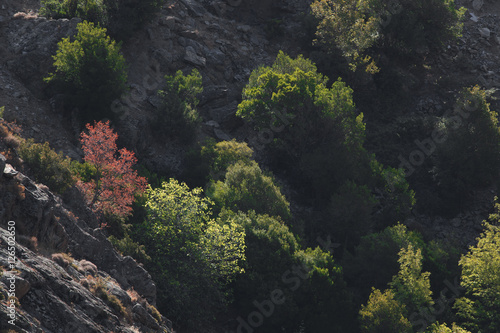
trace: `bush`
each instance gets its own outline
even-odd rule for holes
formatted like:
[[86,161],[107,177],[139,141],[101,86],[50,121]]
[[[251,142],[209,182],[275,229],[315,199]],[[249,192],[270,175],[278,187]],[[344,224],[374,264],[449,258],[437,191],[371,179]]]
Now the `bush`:
[[203,91],[202,84],[202,78],[199,72],[194,68],[190,75],[185,76],[181,71],[177,71],[175,76],[165,76],[165,88],[157,93],[162,98],[162,105],[157,109],[152,127],[158,132],[170,137],[179,137],[184,142],[190,142],[195,136],[196,126],[201,120],[196,109],[199,102],[196,96]]
[[251,122],[257,130],[263,132],[275,129],[268,146],[280,159],[280,163],[289,169],[295,175],[301,186],[313,191],[313,198],[323,197],[323,202],[333,194],[337,188],[343,184],[347,178],[355,179],[356,175],[369,173],[368,159],[361,161],[367,155],[362,146],[365,132],[362,115],[357,115],[352,97],[352,89],[339,79],[329,87],[327,86],[328,78],[317,72],[316,66],[309,60],[299,56],[295,60],[280,52],[272,66],[259,68],[253,71],[243,93],[243,100],[238,107],[237,115]]
[[55,73],[50,74],[45,80],[50,83],[54,83],[56,88],[65,94],[67,106],[78,108],[81,116],[85,122],[114,117],[111,107],[113,101],[121,96],[126,89],[127,74],[125,60],[120,53],[120,45],[107,36],[105,29],[85,21],[77,25],[78,33],[71,42],[70,37],[64,38],[58,43],[58,49],[54,59]]
[[147,254],[145,250],[145,246],[137,243],[132,240],[129,235],[125,235],[125,237],[121,239],[118,239],[114,236],[110,236],[108,239],[113,245],[122,255],[126,256],[130,256],[142,263],[146,263],[150,261],[151,257]]
[[495,214],[490,215],[489,223],[485,223],[485,230],[478,239],[477,245],[471,246],[468,253],[463,255],[459,263],[462,270],[461,279],[461,285],[465,290],[465,296],[457,300],[454,306],[457,311],[458,316],[464,321],[464,326],[474,332],[494,333],[500,331],[500,314],[498,310],[500,306],[500,223],[499,215],[500,206],[497,202],[495,205]]
[[463,208],[469,191],[480,186],[486,185],[499,176],[500,162],[500,128],[498,124],[498,114],[490,109],[486,99],[486,92],[477,86],[472,88],[464,89],[457,100],[453,113],[443,119],[443,122],[437,125],[445,141],[437,147],[436,152],[435,168],[432,170],[445,205],[455,211]]
[[84,20],[95,23],[107,28],[110,34],[114,37],[123,40],[129,37],[134,32],[140,29],[146,22],[150,20],[159,9],[164,0],[41,0],[41,7],[39,12],[41,16],[49,17],[54,19],[78,17]]
[[347,252],[344,258],[344,267],[346,278],[349,284],[356,287],[355,291],[359,298],[364,300],[369,294],[372,287],[379,289],[385,288],[394,275],[398,274],[399,266],[397,260],[400,249],[406,247],[410,244],[417,248],[423,249],[425,245],[421,235],[413,231],[409,231],[405,225],[397,224],[382,231],[362,237],[361,241],[353,253]]
[[130,321],[131,321],[131,314],[118,298],[114,295],[109,292],[107,284],[107,279],[99,277],[91,279],[90,290],[93,294],[100,298],[110,306],[114,310],[123,317]]
[[366,333],[408,333],[412,332],[412,327],[410,322],[406,317],[407,311],[404,304],[402,304],[394,298],[394,294],[391,290],[387,290],[383,293],[377,289],[373,289],[367,304],[361,306],[360,315],[361,332]]
[[41,6],[39,13],[39,15],[55,19],[79,17],[83,20],[89,21],[98,24],[105,25],[107,21],[107,16],[106,7],[103,2],[103,0],[43,0],[40,2]]
[[207,193],[215,202],[220,212],[223,207],[231,210],[247,212],[253,209],[258,214],[266,214],[277,217],[278,216],[286,220],[291,217],[288,201],[275,184],[273,180],[270,176],[266,176],[255,161],[252,161],[248,164],[242,161],[238,161],[237,163],[230,166],[227,170],[224,182],[220,181],[212,182]]
[[62,153],[57,153],[51,149],[48,142],[43,143],[45,144],[35,143],[33,139],[32,139],[22,141],[19,151],[21,157],[29,168],[29,173],[32,174],[36,181],[46,185],[53,191],[58,193],[62,193],[68,188],[72,186],[76,183],[76,177],[73,175],[70,158],[64,157]]
[[245,164],[251,164],[253,150],[244,142],[237,142],[235,138],[230,141],[223,141],[216,143],[213,141],[209,142],[204,146],[202,148],[201,153],[204,158],[207,159],[210,166],[210,175],[212,180],[218,180],[223,179],[228,167],[240,161]]
[[465,9],[456,9],[454,0],[401,0],[397,1],[385,0],[376,1],[366,0],[359,1],[341,0],[315,1],[311,6],[313,14],[320,21],[316,35],[319,43],[332,53],[337,48],[342,51],[343,55],[350,60],[354,68],[360,64],[365,65],[368,72],[375,73],[377,69],[369,55],[369,49],[375,46],[400,54],[410,55],[426,53],[430,49],[435,49],[441,47],[449,40],[460,35],[463,23],[461,21],[465,13]]

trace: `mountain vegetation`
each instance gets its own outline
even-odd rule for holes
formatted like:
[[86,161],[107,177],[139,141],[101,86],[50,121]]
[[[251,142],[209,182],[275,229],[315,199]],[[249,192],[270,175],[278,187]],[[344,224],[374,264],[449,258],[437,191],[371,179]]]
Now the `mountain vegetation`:
[[[447,82],[432,66],[442,62],[451,46],[464,42],[466,9],[456,0],[319,0],[306,3],[304,12],[294,16],[278,6],[252,1],[183,1],[135,0],[40,0],[37,20],[73,25],[73,33],[56,41],[51,60],[52,68],[42,73],[40,94],[50,106],[54,121],[73,134],[65,134],[76,148],[64,155],[58,140],[29,138],[26,133],[40,132],[33,121],[17,123],[15,105],[0,109],[0,190],[0,218],[14,219],[27,200],[53,202],[52,209],[79,228],[89,247],[98,242],[110,248],[92,258],[118,257],[104,275],[85,258],[85,249],[77,261],[67,254],[56,254],[38,238],[18,237],[33,253],[51,258],[81,289],[108,311],[95,316],[108,318],[97,331],[114,332],[112,319],[120,331],[134,332],[137,321],[145,331],[194,333],[201,332],[376,333],[451,332],[500,333],[500,204],[497,199],[500,176],[500,136],[495,89],[486,89],[475,82]],[[261,43],[245,34],[259,24],[235,26],[235,21],[267,13],[264,46],[275,53],[249,70],[230,71],[252,57],[260,61],[258,53],[250,54],[248,46],[233,46],[221,24],[233,25],[232,33],[246,45]],[[52,242],[73,228],[60,226],[56,213],[30,214],[27,220],[56,221],[56,231],[34,228]],[[428,94],[443,99],[440,108],[418,112],[408,106],[415,102],[413,94]],[[142,280],[152,281],[144,296],[137,294],[122,265],[130,261]],[[176,42],[136,52],[143,38],[152,43],[178,35]],[[0,276],[0,304],[6,308],[8,296],[5,279]],[[142,59],[149,56],[143,73],[132,65],[133,58]],[[182,21],[207,26],[206,30],[178,28]],[[18,311],[40,311],[23,304],[23,295],[17,294]],[[482,197],[489,197],[479,211],[471,207]],[[286,24],[287,17],[296,21],[294,36]],[[61,250],[76,245],[67,237]],[[120,284],[128,286],[127,293],[117,291]],[[207,30],[217,37],[207,42]],[[180,44],[184,53],[172,55]],[[162,36],[151,26],[162,26]],[[32,291],[25,299],[40,297]],[[466,230],[463,220],[474,223]],[[2,260],[2,275],[8,268]]]

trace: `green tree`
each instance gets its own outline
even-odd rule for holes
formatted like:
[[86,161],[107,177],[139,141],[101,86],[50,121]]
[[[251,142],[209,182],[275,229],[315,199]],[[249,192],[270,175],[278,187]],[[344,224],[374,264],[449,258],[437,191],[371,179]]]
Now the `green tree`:
[[179,327],[199,328],[211,322],[218,311],[224,311],[228,298],[227,284],[241,271],[245,248],[245,232],[242,227],[231,221],[213,220],[211,216],[211,200],[202,197],[202,189],[196,188],[191,190],[184,184],[172,179],[168,182],[164,182],[161,188],[147,190],[145,207],[147,212],[146,220],[136,231],[141,243],[145,245],[146,252],[152,259],[147,265],[154,279],[159,282],[158,295],[160,309],[178,323]]
[[[254,211],[236,213],[225,210],[220,214],[219,219],[233,221],[245,228],[246,260],[244,264],[245,274],[239,275],[233,284],[235,291],[235,306],[239,313],[248,314],[260,308],[256,304],[266,304],[266,318],[259,330],[272,332],[280,330],[293,331],[300,326],[307,332],[316,332],[330,329],[350,332],[349,319],[353,319],[352,305],[343,280],[341,268],[335,263],[331,254],[318,248],[301,250],[295,236],[279,218],[256,214]],[[270,307],[268,300],[272,292],[277,290],[282,294],[282,301]]]
[[327,234],[334,235],[341,240],[344,246],[347,247],[352,243],[359,244],[360,237],[369,233],[372,229],[371,217],[372,211],[377,202],[371,193],[367,186],[360,186],[351,181],[347,181],[344,185],[340,187],[338,191],[332,195],[331,200],[326,212],[328,219],[331,219],[330,223],[326,224],[324,232]]
[[215,181],[223,179],[228,167],[240,161],[246,164],[251,164],[253,151],[246,142],[237,142],[235,138],[230,141],[223,141],[216,143],[213,141],[208,143],[202,147],[201,153],[205,159],[207,159],[210,169],[210,177]]
[[196,108],[199,102],[196,96],[203,91],[201,74],[194,68],[189,76],[184,75],[180,70],[176,72],[175,76],[165,76],[165,88],[157,92],[162,100],[161,106],[157,109],[152,127],[157,131],[171,137],[180,137],[183,141],[188,142],[192,140],[196,129],[196,125],[200,122],[200,118]]
[[343,55],[351,61],[351,65],[355,68],[359,65],[364,64],[368,65],[367,70],[378,71],[370,57],[365,55],[366,50],[375,44],[379,37],[379,27],[381,22],[381,18],[376,16],[370,16],[369,13],[374,1],[370,0],[353,1],[349,0],[324,0],[314,2],[311,6],[313,15],[319,20],[319,24],[317,28],[317,42],[324,46],[329,52],[333,52],[334,48],[340,49]]
[[341,266],[334,261],[332,254],[317,247],[315,249],[307,248],[304,250],[300,250],[295,253],[295,258],[300,266],[307,268],[307,274],[299,288],[294,294],[294,301],[300,309],[298,313],[294,315],[295,320],[304,327],[304,331],[309,333],[333,331],[334,332],[354,332],[353,322],[356,321],[354,308],[351,296],[347,289],[343,277],[343,272]]
[[329,136],[351,147],[360,146],[364,137],[364,127],[361,116],[356,115],[355,108],[352,98],[352,90],[341,80],[334,82],[330,89],[327,85],[328,78],[318,73],[316,67],[311,61],[300,56],[294,60],[280,51],[272,67],[261,67],[253,71],[249,79],[248,85],[243,89],[243,100],[238,107],[237,115],[253,123],[257,130],[262,130],[270,127],[283,130],[277,134],[278,146],[292,156],[301,155],[321,145]]
[[395,298],[407,307],[409,313],[412,313],[424,308],[428,308],[434,304],[431,296],[432,292],[430,288],[429,272],[422,273],[422,261],[423,257],[420,249],[415,247],[410,243],[406,248],[402,248],[399,254],[400,271],[389,284],[389,285],[394,292]]
[[461,258],[459,264],[462,270],[461,281],[461,286],[465,288],[465,296],[456,301],[455,306],[458,315],[464,322],[464,326],[475,332],[491,333],[500,331],[500,313],[498,310],[500,307],[500,231],[498,215],[500,211],[500,206],[497,202],[495,206],[496,213],[490,216],[490,223],[485,222],[485,230],[478,239],[477,245],[470,247],[469,252]]
[[426,332],[427,333],[472,333],[468,331],[453,323],[451,328],[449,328],[446,324],[442,324],[436,323],[432,325],[431,325]]
[[457,210],[462,208],[467,198],[467,193],[474,188],[488,184],[499,175],[498,171],[500,167],[500,128],[498,124],[498,114],[490,109],[486,99],[486,92],[476,85],[475,87],[464,89],[457,100],[453,113],[443,119],[442,123],[438,125],[446,141],[437,147],[435,166],[433,174],[437,181],[441,196],[446,204]]
[[300,56],[294,59],[280,52],[272,66],[259,68],[253,71],[243,93],[243,100],[238,107],[237,115],[251,122],[258,131],[264,132],[274,127],[276,138],[268,145],[280,160],[281,165],[294,165],[290,170],[304,188],[313,191],[315,198],[320,197],[327,198],[349,177],[354,178],[358,175],[369,173],[369,159],[362,147],[365,129],[362,116],[356,113],[351,89],[339,79],[328,88],[327,84],[328,78],[318,73],[316,67],[311,61]]
[[370,56],[372,47],[378,47],[384,50],[412,56],[418,53],[425,53],[430,49],[440,48],[447,41],[460,35],[462,28],[462,19],[465,13],[465,9],[457,9],[454,0],[400,0],[396,2],[389,0],[362,0],[358,1],[340,0],[317,0],[311,5],[312,13],[319,21],[316,34],[317,42],[332,54],[338,48],[355,69],[357,65],[366,65],[366,71],[373,73],[377,72],[377,68]]
[[85,21],[77,25],[78,32],[72,42],[70,37],[64,38],[58,43],[58,49],[54,58],[55,73],[50,74],[46,79],[47,82],[55,84],[57,89],[65,94],[67,106],[79,108],[81,116],[85,122],[107,118],[112,118],[114,115],[111,109],[112,102],[125,92],[127,77],[125,60],[120,51],[120,45],[107,36],[105,29]]
[[[236,213],[224,209],[219,216],[220,221],[226,223],[231,222],[243,227],[245,231],[245,256],[246,260],[243,265],[245,273],[238,276],[233,284],[235,301],[234,305],[240,314],[248,314],[255,311],[255,302],[261,302],[269,299],[272,290],[282,290],[284,299],[289,300],[275,307],[271,316],[265,318],[262,329],[273,330],[285,325],[289,325],[288,320],[293,317],[297,310],[293,301],[293,290],[283,288],[283,274],[287,274],[286,278],[293,278],[291,270],[296,264],[294,253],[299,247],[297,239],[280,218],[257,214],[253,211]],[[237,327],[231,327],[232,331]]]
[[359,315],[361,332],[366,333],[409,333],[413,331],[410,323],[406,316],[407,311],[405,305],[396,300],[393,290],[387,290],[383,293],[379,290],[374,288],[366,305],[362,305]]
[[252,210],[259,214],[267,214],[271,216],[280,217],[286,220],[291,217],[289,203],[281,192],[278,186],[276,186],[272,177],[265,175],[258,165],[255,161],[245,162],[240,160],[229,167],[228,166],[224,181],[212,182],[207,193],[215,202],[219,209],[226,208],[235,211],[241,211],[246,212]]
[[388,227],[377,233],[372,233],[363,237],[358,245],[353,252],[346,252],[343,262],[343,266],[345,271],[345,276],[350,285],[356,286],[355,292],[358,300],[363,300],[367,298],[371,291],[372,286],[378,289],[384,289],[392,279],[393,276],[398,274],[399,269],[398,258],[398,254],[402,248],[407,248],[411,243],[414,248],[424,249],[425,244],[420,234],[414,231],[409,231],[405,225],[399,223],[396,225]]
[[98,24],[105,25],[108,20],[106,7],[102,0],[43,0],[40,2],[41,6],[39,13],[42,16],[49,17],[54,19],[78,17],[84,20]]

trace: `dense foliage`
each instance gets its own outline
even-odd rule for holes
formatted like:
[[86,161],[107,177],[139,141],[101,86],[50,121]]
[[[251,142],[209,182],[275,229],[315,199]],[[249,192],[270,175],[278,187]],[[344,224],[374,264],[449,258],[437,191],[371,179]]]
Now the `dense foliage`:
[[498,114],[491,110],[486,100],[486,92],[479,87],[475,86],[463,90],[457,99],[453,112],[443,118],[437,126],[441,133],[444,143],[436,149],[436,163],[433,173],[439,184],[439,188],[446,205],[461,208],[468,198],[467,193],[478,186],[484,186],[499,176],[500,160],[500,128],[498,124]]
[[459,317],[464,320],[464,326],[475,332],[498,332],[500,328],[500,315],[498,311],[500,304],[500,231],[498,214],[500,211],[500,205],[496,204],[496,213],[490,216],[490,223],[485,223],[485,228],[484,232],[478,240],[477,245],[471,247],[468,253],[461,258],[460,265],[462,269],[461,286],[465,288],[465,296],[457,300],[455,307],[456,307]]
[[376,56],[377,52],[369,52],[370,48],[377,47],[384,51],[412,56],[414,54],[425,54],[431,49],[442,47],[449,39],[459,36],[463,25],[461,21],[465,13],[465,9],[456,9],[454,0],[363,0],[359,1],[341,0],[317,0],[311,6],[313,14],[319,21],[316,34],[318,43],[324,46],[329,52],[333,52],[338,48],[355,69],[357,65],[365,65],[368,72],[375,73],[378,69],[369,53]]
[[63,155],[62,152],[58,153],[51,149],[48,141],[43,144],[39,143],[35,143],[33,139],[21,141],[19,149],[19,154],[29,168],[29,172],[37,182],[47,185],[51,190],[59,193],[63,193],[68,188],[74,185],[76,181],[72,171],[71,160]]
[[165,76],[165,87],[158,92],[162,102],[161,106],[155,110],[155,117],[152,126],[157,132],[170,137],[180,137],[182,141],[187,142],[193,140],[197,124],[201,121],[196,108],[199,102],[196,96],[203,91],[202,84],[202,78],[199,72],[194,68],[190,75],[184,75],[180,70],[173,76]]
[[162,0],[41,0],[40,15],[56,19],[77,17],[87,21],[92,22],[108,29],[109,33],[114,37],[122,40],[129,37],[151,19],[163,2]]
[[144,223],[139,226],[137,233],[152,260],[147,265],[156,280],[162,282],[158,289],[160,309],[167,312],[173,319],[185,325],[196,326],[209,323],[215,314],[223,309],[227,302],[228,293],[225,287],[236,275],[242,272],[241,265],[245,257],[244,253],[245,245],[244,241],[245,231],[241,226],[231,221],[215,220],[211,218],[211,200],[201,197],[202,189],[190,189],[184,184],[171,179],[159,188],[147,190],[145,206],[147,213]]
[[[184,160],[176,179],[166,171],[159,175],[143,166],[141,173],[136,170],[136,155],[125,148],[118,150],[117,135],[107,122],[96,122],[80,135],[84,159],[82,164],[31,140],[19,141],[6,126],[0,126],[0,145],[23,159],[26,173],[60,194],[76,182],[89,208],[105,223],[100,225],[118,251],[142,262],[157,284],[158,306],[180,332],[230,331],[311,333],[326,332],[377,332],[478,333],[500,332],[500,249],[499,211],[491,215],[479,240],[465,255],[447,237],[431,240],[436,229],[416,222],[423,213],[454,214],[461,211],[477,189],[499,183],[500,133],[498,114],[490,109],[487,92],[476,85],[448,98],[444,109],[428,111],[425,116],[408,114],[400,91],[413,87],[404,76],[416,81],[428,74],[420,64],[460,34],[464,10],[456,7],[454,0],[319,0],[312,3],[310,20],[320,48],[311,46],[309,55],[324,60],[320,67],[301,54],[293,58],[280,51],[272,65],[258,67],[251,73],[233,122],[241,124],[247,141],[216,141],[200,124],[206,110],[197,110],[204,83],[213,79],[189,67],[166,76],[157,93],[160,105],[147,111],[145,125],[156,138],[182,152]],[[54,59],[55,72],[46,79],[55,91],[65,94],[68,111],[78,109],[84,121],[113,118],[111,103],[126,91],[126,64],[119,47],[106,33],[123,40],[146,23],[162,4],[162,0],[43,0],[40,14],[56,18],[76,16],[86,20],[78,25],[78,35],[62,39]],[[264,30],[275,39],[285,31],[286,21],[272,18]],[[416,202],[414,188],[420,203],[414,218],[408,219]],[[346,59],[352,70],[359,67],[374,75],[347,70]],[[400,66],[404,62],[422,77]],[[449,284],[459,278],[461,289]],[[432,88],[431,76],[422,79]],[[142,174],[150,176],[148,187]],[[241,131],[230,133],[242,139]],[[391,63],[391,68],[377,67]]]
[[228,166],[224,182],[220,181],[211,184],[209,196],[214,200],[217,205],[219,210],[223,207],[236,211],[245,211],[253,210],[260,214],[268,214],[272,216],[278,216],[286,219],[290,218],[289,203],[274,183],[272,178],[265,175],[256,162],[253,161],[247,164],[239,160],[236,164]]
[[74,38],[63,38],[58,44],[58,49],[54,59],[55,72],[46,77],[46,81],[55,85],[55,89],[63,93],[66,97],[65,106],[69,111],[73,108],[78,108],[81,118],[86,122],[117,116],[112,111],[112,102],[123,94],[126,89],[127,74],[125,60],[120,51],[120,45],[107,36],[105,29],[85,21],[77,25],[78,33]]

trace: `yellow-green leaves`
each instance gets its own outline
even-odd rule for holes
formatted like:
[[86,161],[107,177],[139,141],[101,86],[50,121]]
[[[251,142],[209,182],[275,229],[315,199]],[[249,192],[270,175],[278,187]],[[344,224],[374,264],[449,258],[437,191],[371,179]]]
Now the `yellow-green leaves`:
[[360,316],[361,331],[364,333],[407,333],[412,332],[411,324],[407,318],[405,317],[406,309],[405,305],[396,300],[393,291],[389,289],[383,293],[377,289],[373,289],[368,301],[367,305],[361,305]]
[[[465,326],[473,331],[478,331],[488,333],[498,332],[500,329],[500,314],[498,310],[500,306],[500,226],[491,224],[485,222],[485,231],[478,240],[477,245],[470,248],[469,252],[461,258],[459,264],[462,269],[461,284],[465,289],[465,297],[458,299],[455,305],[459,316],[466,321]],[[498,224],[498,205],[496,205],[497,214],[493,214],[489,217],[492,223]]]

